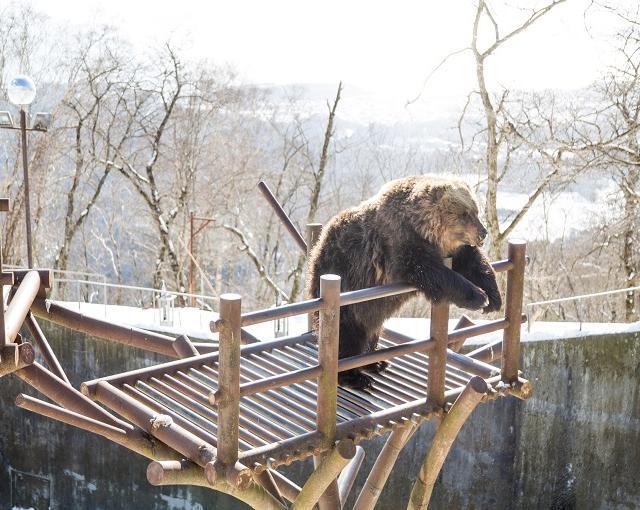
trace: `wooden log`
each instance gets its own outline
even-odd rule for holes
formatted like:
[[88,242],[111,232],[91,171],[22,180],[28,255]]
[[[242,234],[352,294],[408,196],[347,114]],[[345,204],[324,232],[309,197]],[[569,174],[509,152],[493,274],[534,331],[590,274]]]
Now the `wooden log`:
[[503,340],[498,340],[480,347],[468,353],[467,357],[475,359],[481,361],[485,363],[490,363],[500,358],[502,354],[502,348]]
[[302,488],[296,484],[277,471],[275,470],[269,470],[275,482],[278,486],[279,491],[285,499],[293,503],[298,496]]
[[197,464],[203,467],[215,458],[216,450],[213,446],[177,425],[171,420],[131,397],[121,390],[106,382],[102,381],[97,384],[95,395],[97,399],[126,418],[149,434],[158,439]]
[[[440,302],[432,303],[431,307],[430,326],[430,338],[434,342],[434,346],[429,353],[429,362],[427,378],[427,399],[429,404],[437,408],[442,408],[444,405],[445,379],[447,356],[448,334],[449,302]],[[451,258],[444,260],[445,265],[450,268],[451,266]]]
[[35,350],[31,344],[24,342],[18,345],[16,344],[10,344],[0,348],[0,377],[16,372],[33,364],[35,360]]
[[13,273],[14,281],[14,285],[20,284],[29,273],[34,271],[38,273],[40,280],[40,286],[45,289],[50,289],[53,284],[53,271],[48,269],[21,269],[17,270],[9,270]]
[[119,325],[92,317],[87,316],[43,299],[36,299],[33,303],[32,312],[37,316],[59,325],[94,336],[157,353],[173,358],[178,357],[173,346],[174,341],[172,337],[132,327]]
[[393,467],[394,466],[401,451],[416,429],[417,424],[407,420],[404,426],[397,427],[392,431],[379,454],[354,505],[353,510],[368,510],[374,508],[380,496]]
[[19,285],[17,289],[5,311],[4,317],[5,327],[5,343],[9,343],[13,342],[21,327],[40,288],[40,277],[37,271],[29,271]]
[[[318,358],[320,370],[317,385],[317,404],[316,408],[317,418],[317,430],[322,435],[324,448],[328,449],[335,443],[336,427],[339,341],[340,309],[340,292],[341,278],[336,275],[321,275],[320,280],[320,296],[325,305],[319,314],[318,337]],[[328,483],[326,490],[318,502],[320,510],[332,510],[340,507],[340,503],[338,487],[335,478]],[[314,456],[314,463],[317,469],[324,463],[324,455]]]
[[[458,321],[453,330],[457,330],[476,325],[467,315],[463,314]],[[450,343],[450,349],[455,352],[459,352],[463,345],[466,339],[462,339],[452,343]]]
[[25,322],[31,334],[38,349],[49,369],[58,377],[67,383],[70,384],[69,380],[39,325],[30,311],[27,315]]
[[126,442],[127,434],[126,430],[98,420],[92,419],[75,412],[24,394],[19,394],[15,400],[16,406],[62,422],[102,436],[110,440],[121,444]]
[[191,341],[186,335],[180,335],[176,337],[173,343],[173,348],[177,355],[181,358],[187,358],[193,356],[197,356],[200,354],[198,350]]
[[[219,361],[219,354],[217,348],[216,351],[194,357],[173,361],[159,365],[155,365],[148,367],[85,382],[81,384],[81,391],[88,396],[92,395],[95,387],[99,381],[106,381],[117,386],[126,383],[135,383],[136,380],[162,376],[166,373],[174,373],[180,370],[188,370],[193,367],[199,367],[206,364],[213,364]],[[245,346],[241,349],[243,355],[280,348],[287,345],[292,345],[312,340],[314,336],[308,332],[302,335],[281,338],[262,343],[258,343]]]
[[16,376],[37,390],[51,400],[66,408],[88,417],[119,427],[130,429],[131,425],[124,422],[113,415],[96,404],[87,397],[68,384],[38,363],[38,361],[16,372]]
[[127,428],[111,425],[102,421],[87,417],[82,414],[24,395],[18,395],[16,402],[17,406],[39,414],[100,435],[149,459],[172,459],[182,458],[180,454],[163,443],[159,442],[140,429],[127,424]]
[[259,181],[258,188],[271,207],[303,253],[307,252],[307,244],[301,234],[295,227],[275,196],[264,181]]
[[241,297],[236,294],[223,294],[220,298],[220,333],[219,356],[219,385],[216,397],[218,405],[218,460],[227,466],[233,466],[238,459],[240,380],[241,312]]
[[434,485],[450,449],[461,428],[477,405],[482,399],[488,388],[486,382],[481,378],[477,376],[471,379],[463,391],[453,404],[451,408],[442,420],[437,429],[428,453],[424,459],[411,493],[407,510],[427,509]]
[[502,379],[505,383],[517,382],[520,354],[520,337],[521,325],[518,319],[522,314],[522,307],[524,280],[524,274],[526,262],[526,242],[521,240],[509,240],[508,251],[508,257],[513,265],[507,276],[507,283],[505,313],[505,319],[509,322],[509,326],[504,330],[501,367]]
[[147,469],[147,478],[150,484],[157,486],[176,485],[191,485],[200,486],[228,494],[245,503],[256,510],[285,510],[285,506],[276,500],[263,488],[255,483],[246,488],[240,489],[228,484],[223,478],[210,483],[206,477],[203,469],[198,465],[186,460],[179,461],[159,461],[150,463]]
[[343,508],[349,495],[364,459],[365,453],[364,449],[360,446],[356,446],[356,453],[354,457],[341,472],[337,481],[339,492],[341,506]]
[[320,372],[318,379],[317,416],[317,430],[324,436],[324,447],[329,448],[334,444],[335,438],[337,402],[339,331],[340,311],[339,300],[341,278],[336,275],[321,275],[320,280],[320,295],[326,304],[319,317],[318,348],[318,357]]
[[[292,510],[312,510],[326,490],[342,470],[355,455],[356,451],[355,445],[351,439],[343,439],[333,448],[312,473],[302,488],[292,507]],[[340,508],[339,504],[331,510],[336,510]]]
[[283,495],[280,490],[280,487],[276,481],[273,475],[274,470],[264,469],[259,472],[255,472],[253,475],[254,480],[258,483],[270,494],[278,501],[283,504],[285,503],[285,499]]

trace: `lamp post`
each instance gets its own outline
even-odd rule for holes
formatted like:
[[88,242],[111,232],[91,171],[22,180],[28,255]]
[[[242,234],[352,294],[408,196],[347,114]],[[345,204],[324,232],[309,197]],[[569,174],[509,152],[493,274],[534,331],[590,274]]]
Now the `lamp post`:
[[21,133],[21,146],[24,182],[27,252],[28,268],[33,268],[33,261],[31,227],[30,200],[28,172],[27,139],[27,131],[36,131],[47,132],[51,119],[51,113],[37,113],[31,127],[27,128],[27,108],[35,100],[36,88],[32,79],[25,75],[17,75],[10,82],[7,91],[10,102],[20,108],[20,119],[19,126],[14,125],[10,112],[6,111],[0,111],[0,128],[11,129],[19,129]]
[[[189,294],[195,294],[195,288],[193,279],[194,277],[194,264],[195,254],[194,256],[195,245],[194,240],[196,235],[202,231],[209,223],[217,221],[213,218],[203,217],[196,216],[194,212],[190,210],[190,230],[189,251],[190,255],[189,274]],[[191,295],[190,300],[192,306],[195,306],[195,298]],[[201,224],[196,230],[195,225],[195,221],[201,221]]]

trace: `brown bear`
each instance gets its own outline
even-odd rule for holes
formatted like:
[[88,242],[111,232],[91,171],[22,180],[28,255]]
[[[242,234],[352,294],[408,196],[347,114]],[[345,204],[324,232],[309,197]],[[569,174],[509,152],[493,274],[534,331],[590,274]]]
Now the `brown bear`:
[[[310,298],[319,296],[319,277],[324,274],[335,274],[341,276],[341,292],[405,281],[413,285],[428,299],[434,302],[445,300],[471,310],[483,308],[486,312],[499,310],[502,304],[494,272],[487,258],[480,250],[487,233],[478,216],[478,206],[468,185],[461,181],[421,175],[402,178],[389,182],[372,198],[333,217],[323,229],[319,239],[310,256],[306,285],[306,295]],[[341,307],[339,357],[345,358],[376,349],[382,324],[415,293],[407,294]],[[340,384],[365,389],[374,381],[361,370],[380,371],[387,363],[378,363],[340,373]],[[452,257],[452,270],[445,266],[444,257]]]

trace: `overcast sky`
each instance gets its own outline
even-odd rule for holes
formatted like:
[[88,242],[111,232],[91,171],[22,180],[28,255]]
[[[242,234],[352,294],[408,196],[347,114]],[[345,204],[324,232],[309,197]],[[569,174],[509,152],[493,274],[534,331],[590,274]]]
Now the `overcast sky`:
[[[244,81],[278,83],[335,83],[339,80],[375,92],[409,99],[419,93],[427,75],[446,55],[469,45],[475,6],[473,1],[397,0],[392,1],[328,0],[310,2],[302,0],[231,0],[206,2],[198,0],[81,0],[34,0],[34,6],[54,19],[72,24],[113,23],[139,47],[156,44],[170,38],[193,55],[231,63]],[[568,0],[499,51],[487,66],[492,83],[521,88],[576,88],[588,84],[611,62],[611,51],[607,36],[615,29],[615,17],[592,5],[590,0]],[[468,91],[475,85],[471,54],[467,52],[453,58],[429,80],[425,94],[436,96]],[[542,2],[514,1],[491,1],[504,33],[528,17],[530,8]]]

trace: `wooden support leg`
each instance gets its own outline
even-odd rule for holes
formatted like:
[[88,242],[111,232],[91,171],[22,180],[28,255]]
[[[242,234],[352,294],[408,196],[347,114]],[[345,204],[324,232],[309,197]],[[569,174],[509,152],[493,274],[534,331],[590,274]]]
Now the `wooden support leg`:
[[20,344],[11,344],[0,347],[0,377],[20,370],[33,364],[35,359],[35,351],[31,344],[24,342]]
[[[339,342],[340,300],[341,278],[336,275],[321,275],[320,280],[320,296],[326,304],[319,314],[318,337],[318,359],[321,371],[318,381],[316,429],[322,434],[324,448],[328,449],[334,444],[336,432],[337,400]],[[327,484],[325,493],[321,497],[318,505],[320,510],[335,510],[340,508],[339,490],[335,477],[339,474],[339,470],[331,481]],[[327,459],[325,455],[314,456],[315,469],[319,469],[326,463]]]
[[364,459],[365,455],[364,449],[360,446],[356,446],[356,455],[343,470],[340,475],[337,482],[338,486],[341,506],[343,508],[348,497]]
[[301,488],[276,470],[269,470],[271,474],[273,479],[277,485],[280,493],[284,498],[291,502],[294,502],[298,496],[301,490]]
[[372,468],[352,510],[369,510],[374,508],[391,471],[402,449],[411,437],[417,426],[414,422],[409,422],[403,427],[398,427],[393,430],[389,436],[383,448],[380,452],[373,467]]
[[411,493],[407,510],[418,510],[427,509],[435,482],[453,443],[462,426],[480,401],[487,390],[487,385],[484,379],[476,376],[472,378],[443,419],[437,429],[428,453],[424,460]]
[[[351,439],[343,439],[330,451],[311,475],[303,487],[292,507],[292,510],[312,510],[331,483],[335,483],[335,479],[342,470],[355,455],[356,451],[355,445]],[[340,508],[339,504],[331,510],[336,510]]]
[[244,489],[240,489],[226,482],[225,478],[215,480],[210,483],[202,468],[193,462],[185,461],[158,461],[150,463],[147,469],[147,480],[154,486],[171,485],[198,485],[228,494],[242,501],[257,510],[284,510],[285,506],[279,502],[258,484],[251,484]]

